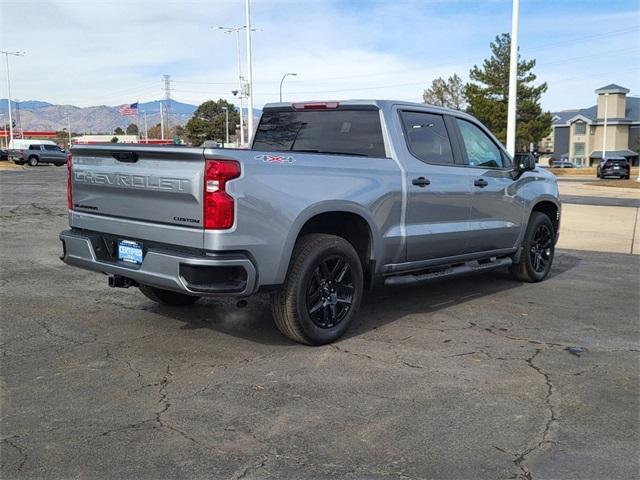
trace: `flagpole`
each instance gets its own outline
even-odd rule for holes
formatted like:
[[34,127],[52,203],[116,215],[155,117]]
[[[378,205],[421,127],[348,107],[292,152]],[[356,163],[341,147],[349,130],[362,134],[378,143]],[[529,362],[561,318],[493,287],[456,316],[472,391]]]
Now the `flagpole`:
[[147,122],[147,118],[146,109],[144,112],[144,120],[145,138],[145,143],[149,144],[148,143],[148,135]]

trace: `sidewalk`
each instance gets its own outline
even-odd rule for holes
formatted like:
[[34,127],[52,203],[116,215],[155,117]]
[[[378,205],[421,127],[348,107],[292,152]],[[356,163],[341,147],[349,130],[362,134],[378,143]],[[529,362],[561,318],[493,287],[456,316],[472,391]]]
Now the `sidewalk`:
[[640,225],[638,225],[640,213],[639,208],[563,204],[560,233],[560,237],[557,247],[566,249],[585,250],[605,252],[640,254]]

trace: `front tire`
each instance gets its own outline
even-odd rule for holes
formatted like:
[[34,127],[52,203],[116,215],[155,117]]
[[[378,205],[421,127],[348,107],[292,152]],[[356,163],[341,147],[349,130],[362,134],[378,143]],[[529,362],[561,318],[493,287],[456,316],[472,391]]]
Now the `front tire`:
[[191,304],[197,301],[201,297],[184,294],[146,285],[139,285],[138,288],[146,297],[155,302],[160,304],[172,306],[182,306]]
[[28,164],[33,167],[37,166],[39,162],[37,157],[33,156],[28,159]]
[[531,283],[542,281],[547,277],[550,271],[554,256],[555,250],[555,230],[551,219],[543,213],[539,212],[532,212],[522,244],[522,250],[519,262],[514,264],[510,268],[511,274],[518,280]]
[[357,312],[362,298],[363,286],[363,273],[359,257],[352,245],[341,237],[324,234],[309,234],[299,239],[295,246],[285,282],[281,289],[272,295],[271,303],[274,322],[282,334],[297,342],[312,345],[321,345],[333,342],[344,334]]

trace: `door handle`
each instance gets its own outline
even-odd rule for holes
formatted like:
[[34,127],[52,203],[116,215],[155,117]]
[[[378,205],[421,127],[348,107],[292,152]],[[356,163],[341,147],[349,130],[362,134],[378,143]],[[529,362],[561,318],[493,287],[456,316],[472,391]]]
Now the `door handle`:
[[412,180],[412,184],[421,187],[425,187],[429,185],[430,185],[430,180],[424,177],[417,177],[419,178],[415,178]]
[[485,180],[481,178],[480,179],[476,179],[474,182],[474,186],[476,186],[482,188],[488,186],[488,182]]

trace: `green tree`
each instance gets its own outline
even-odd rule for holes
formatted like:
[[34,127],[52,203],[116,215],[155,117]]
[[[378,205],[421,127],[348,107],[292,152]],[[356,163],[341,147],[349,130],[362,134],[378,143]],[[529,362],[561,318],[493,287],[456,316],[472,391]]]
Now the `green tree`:
[[187,136],[190,142],[195,145],[199,145],[207,140],[211,140],[220,142],[225,139],[225,112],[222,107],[228,108],[229,120],[229,133],[230,137],[235,136],[235,127],[239,120],[239,115],[233,104],[230,103],[223,99],[216,101],[210,100],[201,104],[187,123],[185,127]]
[[423,97],[423,101],[427,104],[451,108],[458,110],[464,109],[466,104],[465,91],[465,87],[459,75],[455,74],[446,80],[440,77],[432,81],[431,85],[428,89],[424,90]]
[[124,135],[125,133],[125,132],[121,127],[117,127],[114,131],[114,134],[117,135]]
[[138,135],[139,133],[139,127],[135,124],[132,123],[128,125],[126,129],[126,134],[129,135]]
[[[488,127],[501,142],[506,142],[510,52],[510,34],[500,34],[490,45],[492,56],[484,60],[482,67],[475,65],[470,71],[470,83],[466,84],[464,92],[468,102],[467,111],[476,117]],[[546,82],[536,86],[534,82],[537,77],[532,71],[536,64],[536,60],[522,60],[518,54],[518,69],[517,76],[518,82],[516,150],[527,150],[530,142],[536,143],[550,133],[551,125],[551,113],[542,111],[540,104],[541,95],[548,90]]]
[[118,143],[119,141],[118,137],[115,136],[111,138],[110,142],[113,143]]

